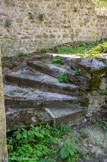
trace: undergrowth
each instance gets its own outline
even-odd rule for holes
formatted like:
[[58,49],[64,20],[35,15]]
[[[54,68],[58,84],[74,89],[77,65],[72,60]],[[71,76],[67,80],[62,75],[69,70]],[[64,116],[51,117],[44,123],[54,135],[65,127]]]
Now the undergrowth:
[[92,43],[80,43],[69,46],[65,46],[63,45],[60,47],[56,48],[56,50],[57,48],[56,53],[61,54],[80,54],[81,57],[101,57],[102,52],[103,53],[106,53],[107,51],[107,42],[106,40],[104,41],[100,41]]
[[[59,138],[63,135],[63,136],[67,134],[71,129],[72,128],[68,125],[61,124],[60,126],[55,126],[53,127],[47,124],[46,126],[38,126],[34,127],[32,124],[29,130],[27,130],[23,127],[20,128],[9,137],[7,142],[8,144],[8,148],[9,156],[10,158],[9,162],[13,162],[13,160],[10,159],[16,159],[15,160],[14,162],[21,162],[23,157],[23,159],[27,157],[27,158],[31,159],[29,158],[35,159],[35,162],[37,161],[46,162],[51,162],[54,157],[54,153],[55,154],[59,151],[53,146],[59,142]],[[23,162],[28,162],[28,160],[23,160]],[[32,162],[32,160],[29,160],[29,162]]]
[[104,42],[102,41],[97,41],[99,42],[89,43],[81,43],[83,42],[69,46],[66,46],[62,45],[62,46],[57,48],[57,53],[61,54],[59,53],[64,54],[71,54],[69,53],[73,54],[77,54],[77,53],[81,54],[85,53],[85,52],[90,50],[90,49],[95,47],[100,44]]
[[86,49],[86,47],[84,46],[77,45],[79,46],[72,46],[66,47],[62,46],[57,49],[59,54],[70,54],[70,53],[74,54],[79,53],[83,53]]
[[98,58],[99,57],[103,57],[101,55],[102,53],[106,53],[107,51],[107,42],[103,42],[102,44],[99,44],[93,48],[92,48],[89,50],[84,52],[81,56],[84,57],[97,57]]

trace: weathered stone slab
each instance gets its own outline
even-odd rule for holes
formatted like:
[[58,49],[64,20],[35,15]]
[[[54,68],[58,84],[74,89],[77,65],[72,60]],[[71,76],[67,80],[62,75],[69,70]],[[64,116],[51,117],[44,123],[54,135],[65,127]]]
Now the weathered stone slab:
[[65,62],[67,63],[65,64],[69,63],[69,66],[74,69],[77,70],[79,69],[83,74],[84,75],[88,78],[88,82],[89,82],[87,89],[90,91],[99,89],[102,81],[102,77],[105,76],[106,76],[107,72],[107,65],[103,62],[95,58],[89,58],[75,59],[67,58]]
[[83,118],[86,113],[86,109],[85,109],[82,107],[78,107],[78,105],[75,105],[75,109],[69,108],[64,109],[66,108],[45,108],[45,109],[52,118],[55,125],[57,124],[61,124],[62,122],[65,123],[71,123],[76,121],[76,122],[82,118]]
[[52,119],[50,115],[44,110],[43,109],[41,110],[36,110],[33,108],[28,108],[26,109],[16,109],[6,112],[7,124],[7,132],[10,132],[16,130],[21,126],[24,125],[22,126],[29,127],[30,125],[31,124],[38,125],[46,123],[52,123]]
[[76,95],[74,94],[78,95],[81,95],[80,90],[78,86],[70,83],[59,83],[58,79],[55,78],[50,76],[43,73],[37,72],[39,71],[35,71],[28,69],[30,70],[23,69],[25,70],[19,70],[21,71],[14,72],[6,76],[7,81],[21,86],[25,86],[35,88],[44,90],[43,89],[50,91],[50,92],[67,94]]
[[38,61],[29,61],[28,64],[29,66],[38,71],[42,73],[44,73],[54,77],[57,77],[57,75],[60,75],[64,73],[65,71],[66,73],[66,67],[64,66],[59,66],[54,64],[50,64],[49,59],[48,62]]
[[76,69],[80,69],[82,72],[86,74],[89,73],[89,74],[97,71],[101,71],[101,70],[105,72],[107,68],[107,65],[103,62],[95,58],[67,58],[65,61],[65,63],[70,65],[70,67],[76,70]]
[[37,125],[49,123],[54,125],[61,124],[62,122],[66,124],[67,123],[71,123],[77,121],[78,121],[83,118],[86,113],[86,111],[85,109],[81,107],[81,110],[77,105],[76,109],[68,108],[64,109],[66,108],[45,108],[41,110],[37,110],[33,108],[21,109],[17,109],[11,110],[7,112],[6,111],[7,125],[7,132],[11,132],[16,130],[17,129],[21,126],[29,127],[31,125],[29,124]]
[[79,97],[74,97],[62,94],[48,92],[46,91],[41,91],[36,89],[28,88],[24,88],[16,86],[9,85],[5,85],[4,88],[5,100],[5,104],[7,108],[18,108],[16,107],[23,108],[27,108],[29,107],[39,109],[43,108],[43,106],[54,107],[59,107],[61,106],[63,108],[71,107],[72,104],[80,103],[81,104],[83,103],[83,99],[77,98]]
[[49,59],[47,62],[39,61],[32,61],[28,62],[28,65],[34,69],[41,72],[49,75],[55,77],[57,77],[57,75],[60,75],[64,73],[65,72],[66,72],[68,77],[70,81],[71,82],[80,86],[81,86],[80,89],[80,91],[82,91],[81,87],[84,88],[85,86],[85,88],[90,84],[88,83],[89,79],[85,76],[84,77],[82,76],[76,76],[75,74],[75,70],[70,68],[69,63],[68,65],[64,65],[58,66],[59,65],[50,64]]

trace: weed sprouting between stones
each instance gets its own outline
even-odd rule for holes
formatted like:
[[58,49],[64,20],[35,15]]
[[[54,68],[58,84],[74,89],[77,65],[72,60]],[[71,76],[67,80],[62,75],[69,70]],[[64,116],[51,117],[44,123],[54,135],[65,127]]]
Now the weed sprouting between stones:
[[54,64],[63,65],[63,58],[59,56],[57,56],[49,63]]
[[59,82],[68,83],[69,81],[68,77],[67,76],[67,72],[65,72],[61,75],[58,75],[57,77]]

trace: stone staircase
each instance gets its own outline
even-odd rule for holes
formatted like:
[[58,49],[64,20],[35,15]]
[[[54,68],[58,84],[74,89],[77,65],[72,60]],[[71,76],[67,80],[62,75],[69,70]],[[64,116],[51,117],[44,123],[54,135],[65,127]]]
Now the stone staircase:
[[[5,74],[4,88],[5,100],[6,111],[7,125],[7,132],[12,131],[23,125],[27,127],[30,124],[38,125],[48,123],[52,124],[69,123],[73,123],[78,121],[82,119],[87,115],[89,104],[89,100],[88,95],[90,90],[99,89],[101,76],[105,77],[105,73],[107,72],[107,67],[105,63],[101,61],[95,60],[75,58],[63,56],[64,65],[58,66],[60,65],[51,64],[50,61],[52,61],[55,56],[53,55],[44,55],[40,54],[42,55],[37,55],[26,60],[25,58],[21,65],[14,69],[10,72]],[[69,83],[61,83],[58,81],[57,76],[62,74],[66,72],[69,79]],[[85,75],[75,75],[75,72],[78,68]],[[99,81],[97,84],[92,85],[95,79]]]

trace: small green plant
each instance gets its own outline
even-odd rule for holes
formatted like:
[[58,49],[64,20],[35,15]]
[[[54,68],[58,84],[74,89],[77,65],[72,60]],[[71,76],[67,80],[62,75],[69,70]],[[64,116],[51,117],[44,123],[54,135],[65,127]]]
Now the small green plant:
[[44,15],[43,14],[39,14],[37,18],[41,21],[45,20],[44,19]]
[[25,53],[20,51],[20,52],[17,53],[18,56],[23,56],[28,54]]
[[102,89],[104,90],[100,90],[99,93],[101,95],[107,95],[107,89]]
[[60,155],[61,159],[67,160],[65,161],[67,162],[76,162],[80,160],[80,155],[82,154],[82,150],[76,146],[74,144],[71,140],[70,142],[65,142],[61,150],[60,151]]
[[3,61],[2,62],[3,66],[4,65],[9,63],[9,60],[5,60]]
[[62,65],[63,63],[63,58],[59,56],[56,56],[55,59],[54,58],[51,62],[51,64],[55,64]]
[[81,137],[86,138],[90,136],[90,134],[88,130],[86,129],[81,129]]
[[12,57],[12,61],[15,61],[17,59],[14,57]]
[[80,129],[81,127],[81,126],[80,122],[77,122],[77,129]]
[[65,72],[61,75],[58,75],[57,77],[59,82],[68,83],[69,81],[68,77],[67,76],[67,72]]
[[4,25],[4,27],[10,27],[12,23],[8,21],[6,21]]
[[80,133],[76,133],[74,139],[73,140],[77,143],[81,141],[82,139]]
[[75,75],[84,76],[84,75],[81,71],[80,69],[76,69],[74,72]]
[[99,121],[100,126],[104,129],[106,138],[107,136],[107,118],[103,118],[103,119]]
[[41,51],[39,52],[43,53],[47,53],[51,52],[47,49],[41,49]]
[[96,119],[92,119],[91,121],[94,125],[95,123],[96,125],[97,121]]

